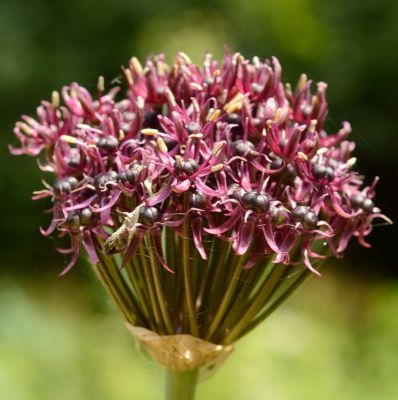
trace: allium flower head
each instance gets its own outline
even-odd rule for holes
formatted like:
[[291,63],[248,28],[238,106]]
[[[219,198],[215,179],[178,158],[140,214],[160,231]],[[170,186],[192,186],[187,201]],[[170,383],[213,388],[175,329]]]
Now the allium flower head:
[[325,93],[327,85],[320,81],[313,90],[311,81],[303,74],[294,90],[281,82],[281,67],[277,59],[262,61],[255,56],[252,61],[228,51],[220,63],[207,53],[202,66],[195,65],[184,52],[178,54],[173,65],[167,65],[162,54],[149,58],[143,67],[135,57],[123,71],[126,89],[122,95],[118,86],[106,91],[103,78],[99,79],[97,93],[91,94],[76,82],[63,88],[61,97],[54,91],[51,102],[44,101],[38,109],[36,119],[24,115],[14,129],[22,147],[10,149],[13,153],[40,156],[39,168],[53,175],[54,179],[34,195],[35,199],[49,197],[52,201],[52,223],[41,233],[70,239],[70,246],[59,251],[72,254],[64,273],[78,260],[81,242],[105,285],[118,293],[112,295],[127,320],[160,333],[187,333],[220,343],[230,343],[249,330],[273,310],[301,281],[308,271],[319,274],[316,264],[330,255],[341,256],[353,235],[364,247],[370,247],[365,239],[372,229],[372,220],[384,217],[374,203],[376,178],[370,186],[363,186],[363,179],[354,169],[354,142],[347,140],[352,128],[346,121],[338,132],[326,132],[325,124],[328,108]]

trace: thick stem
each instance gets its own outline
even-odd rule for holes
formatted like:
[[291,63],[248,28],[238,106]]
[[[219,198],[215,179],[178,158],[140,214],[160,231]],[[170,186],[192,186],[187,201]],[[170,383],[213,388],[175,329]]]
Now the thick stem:
[[195,396],[195,392],[197,381],[198,374],[198,370],[190,371],[183,371],[185,372],[178,371],[166,370],[166,393],[165,400],[193,400]]

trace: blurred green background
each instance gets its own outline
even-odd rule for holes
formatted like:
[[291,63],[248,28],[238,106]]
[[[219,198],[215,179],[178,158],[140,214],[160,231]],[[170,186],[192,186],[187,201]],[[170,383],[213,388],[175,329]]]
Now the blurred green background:
[[[91,89],[95,89],[97,76],[102,73],[109,81],[120,75],[120,67],[134,54],[143,60],[148,53],[165,52],[170,62],[176,50],[184,50],[198,63],[207,49],[221,58],[224,44],[248,57],[277,55],[282,64],[284,81],[295,82],[301,72],[306,72],[314,81],[323,80],[329,84],[329,131],[338,130],[341,120],[350,120],[354,129],[352,137],[357,143],[358,169],[371,179],[376,174],[381,176],[376,203],[393,219],[397,220],[397,131],[398,2],[394,0],[338,0],[323,2],[312,0],[211,0],[192,1],[118,0],[103,2],[95,0],[0,0],[0,155],[1,252],[0,261],[0,399],[15,400],[159,399],[161,371],[139,352],[86,265],[82,261],[67,277],[57,278],[66,261],[53,250],[51,240],[41,237],[37,226],[48,224],[48,216],[43,213],[46,202],[31,202],[30,193],[42,185],[35,161],[27,157],[13,157],[8,154],[6,143],[16,143],[12,134],[13,125],[22,113],[33,114],[41,98],[49,98],[51,91],[75,80]],[[393,250],[398,244],[397,226],[376,228],[371,238],[373,250],[360,249],[355,243],[344,259],[330,262],[322,279],[314,278],[259,329],[239,343],[235,354],[214,378],[200,387],[198,399],[289,399],[398,399],[398,369],[398,268]]]

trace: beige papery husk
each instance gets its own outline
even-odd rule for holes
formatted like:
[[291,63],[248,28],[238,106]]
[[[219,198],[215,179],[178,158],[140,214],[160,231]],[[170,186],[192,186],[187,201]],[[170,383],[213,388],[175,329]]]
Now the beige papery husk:
[[203,381],[213,376],[220,366],[224,363],[234,350],[234,345],[225,345],[215,344],[193,336],[188,334],[160,335],[148,329],[135,326],[126,321],[126,325],[140,347],[145,349],[152,358],[156,362],[163,367],[170,370],[183,372],[190,371],[199,370],[199,381]]

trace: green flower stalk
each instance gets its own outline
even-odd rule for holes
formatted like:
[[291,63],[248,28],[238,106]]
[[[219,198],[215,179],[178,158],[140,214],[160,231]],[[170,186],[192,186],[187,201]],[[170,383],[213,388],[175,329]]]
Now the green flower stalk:
[[43,101],[37,111],[37,119],[25,115],[14,129],[22,147],[9,147],[13,153],[40,157],[39,167],[54,177],[34,194],[34,199],[50,198],[52,202],[52,223],[42,234],[57,236],[61,253],[71,253],[71,259],[60,275],[72,269],[84,247],[96,274],[133,334],[155,360],[167,369],[166,399],[193,399],[196,383],[213,372],[231,353],[233,343],[253,329],[268,316],[311,274],[319,275],[318,265],[330,256],[341,256],[354,235],[365,248],[370,246],[364,239],[372,231],[372,221],[378,217],[390,222],[374,204],[376,178],[370,186],[363,187],[362,177],[354,171],[353,142],[347,140],[351,127],[346,121],[337,133],[326,134],[325,123],[328,108],[325,95],[326,83],[319,82],[315,93],[311,93],[311,82],[302,74],[295,90],[281,82],[281,68],[277,59],[261,61],[257,56],[250,62],[241,55],[228,52],[220,63],[207,53],[201,67],[194,64],[185,53],[179,53],[173,66],[167,65],[162,54],[147,59],[144,68],[135,57],[124,70],[125,94],[120,96],[120,86],[111,87],[106,91],[103,77],[99,78],[97,92],[94,96],[76,82],[62,89],[62,102],[59,94],[54,91],[51,102]]

